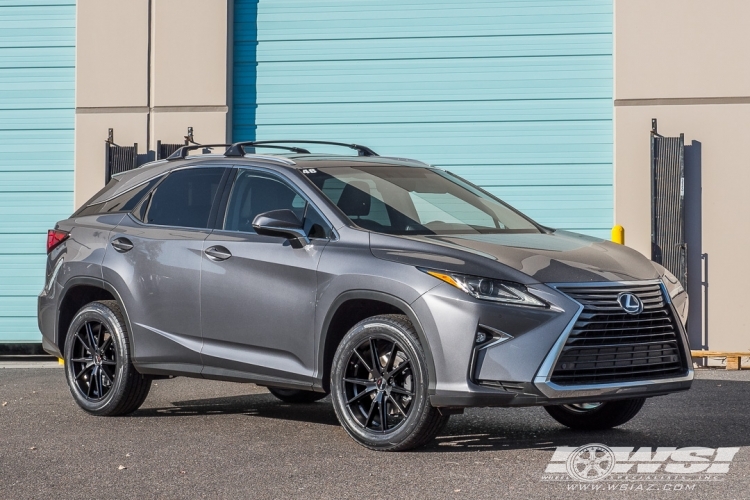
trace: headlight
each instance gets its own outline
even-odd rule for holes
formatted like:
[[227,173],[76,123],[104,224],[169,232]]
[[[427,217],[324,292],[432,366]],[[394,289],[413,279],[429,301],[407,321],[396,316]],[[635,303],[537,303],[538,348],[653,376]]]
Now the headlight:
[[660,278],[665,287],[667,287],[667,291],[672,299],[676,297],[680,294],[685,291],[685,289],[675,275],[671,273],[664,267],[658,264],[655,265],[660,267],[655,268],[665,274]]
[[666,287],[671,298],[673,298],[685,291],[679,280],[669,271],[665,268],[661,268],[665,271],[662,280]]
[[524,285],[487,278],[451,273],[442,272],[424,269],[420,270],[459,289],[478,299],[486,300],[509,304],[539,307],[548,307],[545,302],[531,294]]

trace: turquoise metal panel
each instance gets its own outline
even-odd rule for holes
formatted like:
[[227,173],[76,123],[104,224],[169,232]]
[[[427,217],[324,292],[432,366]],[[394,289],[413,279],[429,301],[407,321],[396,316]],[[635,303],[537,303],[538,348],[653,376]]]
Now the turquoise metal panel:
[[457,173],[488,189],[544,224],[607,238],[613,221],[612,122],[613,109],[612,0],[324,0],[235,0],[233,140],[294,138],[334,140],[366,144],[382,154],[418,158]]
[[44,285],[46,232],[56,221],[68,217],[73,209],[73,188],[75,24],[75,0],[0,0],[0,343],[41,342],[36,319],[36,297]]

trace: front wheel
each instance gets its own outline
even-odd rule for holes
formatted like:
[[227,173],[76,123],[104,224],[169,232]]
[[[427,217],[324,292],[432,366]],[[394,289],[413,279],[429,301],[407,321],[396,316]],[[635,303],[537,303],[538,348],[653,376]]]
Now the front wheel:
[[425,354],[413,326],[404,315],[380,315],[363,320],[352,328],[341,342],[334,356],[331,377],[331,391],[334,408],[339,421],[350,436],[362,445],[370,449],[388,451],[402,451],[422,446],[433,439],[442,429],[449,418],[430,405],[428,395],[428,376]]
[[559,423],[576,430],[606,430],[624,424],[633,418],[641,409],[645,402],[645,398],[630,399],[598,403],[585,403],[549,406],[545,406],[546,412]]
[[138,373],[131,362],[130,346],[124,317],[117,302],[109,300],[91,302],[79,310],[73,319],[67,334],[64,351],[65,374],[71,392],[76,403],[84,410],[92,414],[106,416],[124,415],[135,411],[145,400],[151,387],[151,379]]

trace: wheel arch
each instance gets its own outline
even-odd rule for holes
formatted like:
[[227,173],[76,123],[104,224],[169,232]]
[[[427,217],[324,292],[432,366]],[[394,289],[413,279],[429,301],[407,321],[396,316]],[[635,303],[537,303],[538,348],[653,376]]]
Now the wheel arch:
[[[415,328],[426,357],[429,381],[428,392],[433,394],[436,384],[436,377],[435,366],[429,342],[419,319],[414,311],[408,303],[397,297],[384,292],[365,290],[352,290],[340,294],[333,302],[327,311],[321,329],[317,357],[317,376],[315,382],[315,387],[326,392],[330,390],[330,375],[334,352],[350,328],[363,319],[380,314],[402,314],[406,316]],[[354,309],[355,312],[347,317]]]
[[[112,285],[103,279],[91,277],[75,277],[68,280],[63,287],[57,310],[57,317],[55,323],[55,342],[58,348],[63,352],[68,329],[75,315],[82,307],[91,302],[101,300],[115,300],[119,306],[126,322],[128,333],[132,332],[131,323],[126,309],[120,295]],[[129,342],[133,343],[133,337],[131,333]]]

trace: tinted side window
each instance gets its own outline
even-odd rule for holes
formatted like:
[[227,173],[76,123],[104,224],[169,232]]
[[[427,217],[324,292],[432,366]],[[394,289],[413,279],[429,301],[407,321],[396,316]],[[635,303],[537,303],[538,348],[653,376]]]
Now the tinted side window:
[[220,168],[196,168],[177,171],[170,174],[154,191],[148,203],[143,220],[148,224],[197,228],[208,228],[208,221],[212,205],[216,196],[224,170]]
[[223,228],[232,231],[254,232],[252,223],[256,216],[262,213],[274,210],[285,209],[292,210],[300,221],[304,221],[304,228],[310,236],[324,238],[329,236],[327,225],[322,217],[315,208],[309,205],[306,200],[284,182],[273,177],[246,170],[240,172],[233,186],[228,205]]

